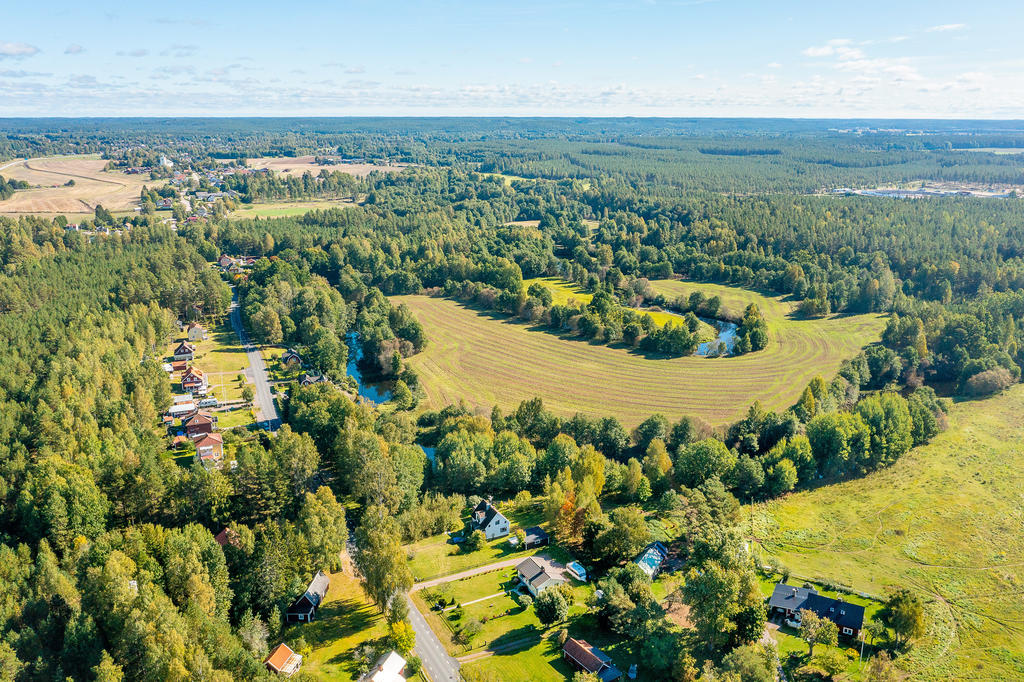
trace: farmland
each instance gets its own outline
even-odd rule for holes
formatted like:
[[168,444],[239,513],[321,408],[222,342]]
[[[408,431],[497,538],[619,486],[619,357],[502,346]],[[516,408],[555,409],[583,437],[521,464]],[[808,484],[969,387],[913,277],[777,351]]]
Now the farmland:
[[[34,158],[6,164],[0,174],[6,178],[28,182],[32,188],[15,192],[14,196],[0,203],[0,215],[39,214],[64,214],[71,215],[92,214],[97,204],[101,204],[110,211],[132,212],[138,204],[142,186],[157,187],[165,181],[151,181],[147,175],[130,175],[102,170],[107,162],[96,156],[70,156],[64,157]],[[66,186],[73,179],[74,186]]]
[[1016,386],[994,399],[956,404],[950,416],[950,428],[931,443],[915,449],[890,468],[853,481],[794,495],[753,508],[750,531],[759,541],[766,561],[780,561],[796,574],[843,583],[859,591],[882,595],[889,586],[910,586],[927,598],[928,632],[900,663],[917,679],[1020,679],[1024,674],[1024,572],[1024,541],[1021,534],[1024,449],[1024,387]]
[[698,416],[715,425],[739,418],[754,399],[771,409],[782,409],[793,403],[814,375],[830,376],[843,360],[878,338],[885,321],[878,315],[840,316],[817,320],[791,319],[791,303],[752,292],[717,285],[663,281],[655,283],[658,290],[672,296],[699,289],[709,295],[720,294],[726,310],[741,310],[745,302],[757,301],[769,326],[770,344],[765,350],[733,358],[684,357],[671,359],[648,357],[629,348],[600,345],[561,336],[521,322],[470,308],[451,300],[422,296],[395,296],[392,302],[407,304],[425,328],[430,342],[425,350],[408,361],[420,375],[429,407],[439,408],[463,398],[471,408],[487,411],[496,404],[505,409],[538,395],[550,410],[565,417],[577,412],[595,416],[614,415],[630,427],[656,412],[675,419],[683,415]]
[[300,176],[307,171],[317,176],[323,169],[329,172],[338,171],[360,177],[364,177],[375,171],[384,172],[399,172],[409,164],[399,164],[381,165],[362,163],[346,163],[326,165],[316,164],[314,156],[301,156],[299,157],[265,157],[249,159],[247,164],[249,168],[258,169],[267,168],[278,174],[286,176]]

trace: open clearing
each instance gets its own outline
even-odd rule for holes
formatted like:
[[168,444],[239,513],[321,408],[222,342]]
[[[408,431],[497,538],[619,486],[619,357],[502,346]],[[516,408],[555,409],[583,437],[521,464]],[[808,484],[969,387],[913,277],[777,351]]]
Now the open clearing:
[[[5,167],[0,173],[5,178],[25,181],[34,186],[29,190],[17,190],[11,198],[0,202],[0,214],[9,215],[32,214],[92,214],[97,204],[101,204],[110,211],[133,211],[138,203],[142,186],[158,187],[164,184],[164,180],[153,181],[146,175],[128,175],[118,172],[102,171],[107,162],[94,155],[36,158],[14,162]],[[74,180],[74,186],[65,186],[69,180]]]
[[335,199],[331,200],[288,202],[274,202],[254,204],[242,204],[228,215],[230,219],[272,218],[300,216],[314,210],[323,210],[334,208],[350,207],[355,205],[352,201]]
[[315,156],[300,156],[298,157],[261,157],[248,160],[248,167],[255,169],[269,168],[276,173],[287,176],[300,176],[307,171],[314,175],[318,175],[323,170],[330,172],[339,171],[360,177],[365,177],[374,171],[387,172],[400,172],[410,164],[394,163],[387,165],[381,165],[362,163],[344,163],[325,165],[315,164]]
[[796,494],[753,508],[748,527],[761,544],[766,561],[779,560],[796,574],[832,580],[868,593],[883,594],[889,586],[909,586],[928,598],[929,629],[901,664],[916,679],[1024,679],[1024,449],[1024,386],[1016,385],[998,397],[957,404],[950,415],[950,428],[928,445],[914,449],[892,467],[857,480]]
[[627,426],[634,426],[655,412],[675,420],[684,415],[698,416],[715,425],[740,418],[755,399],[768,408],[781,409],[791,405],[814,375],[832,376],[843,359],[853,356],[862,347],[877,340],[885,322],[881,315],[844,316],[817,320],[797,320],[787,317],[793,305],[780,299],[717,285],[658,281],[659,287],[721,295],[727,309],[740,308],[743,300],[757,301],[769,326],[771,343],[762,351],[732,358],[652,358],[625,347],[611,347],[563,337],[532,325],[468,307],[448,299],[414,295],[392,297],[393,304],[407,304],[425,328],[429,343],[425,350],[407,361],[420,375],[429,406],[436,409],[463,399],[470,408],[488,412],[495,403],[503,409],[515,408],[519,402],[539,396],[554,413],[567,417],[577,412],[592,416],[616,416]]

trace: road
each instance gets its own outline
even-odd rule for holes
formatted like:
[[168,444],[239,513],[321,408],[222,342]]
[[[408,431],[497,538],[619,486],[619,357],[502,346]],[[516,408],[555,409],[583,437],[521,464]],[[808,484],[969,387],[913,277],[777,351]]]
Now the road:
[[416,635],[416,643],[413,651],[421,660],[428,678],[433,682],[456,682],[462,679],[459,670],[460,664],[446,652],[445,648],[430,627],[411,599],[407,596],[410,620]]
[[241,322],[240,313],[237,296],[237,290],[233,288],[233,299],[229,309],[231,324],[248,356],[249,368],[246,373],[254,383],[254,409],[259,426],[271,432],[277,431],[280,426],[281,422],[273,397],[271,386],[264,362],[258,347],[251,342]]

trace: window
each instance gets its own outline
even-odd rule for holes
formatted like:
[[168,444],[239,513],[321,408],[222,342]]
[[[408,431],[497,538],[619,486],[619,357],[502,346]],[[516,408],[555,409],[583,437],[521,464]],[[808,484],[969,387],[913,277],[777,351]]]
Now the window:
[[844,635],[850,635],[854,634],[852,629],[847,627],[842,627],[842,631]]

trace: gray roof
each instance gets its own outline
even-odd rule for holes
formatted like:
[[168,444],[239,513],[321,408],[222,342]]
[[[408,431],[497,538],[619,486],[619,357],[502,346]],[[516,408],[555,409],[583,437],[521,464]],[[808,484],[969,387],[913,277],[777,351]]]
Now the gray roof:
[[772,596],[769,601],[769,607],[795,611],[804,608],[804,604],[809,594],[817,594],[813,588],[801,587],[794,587],[784,583],[780,583],[775,586]]

